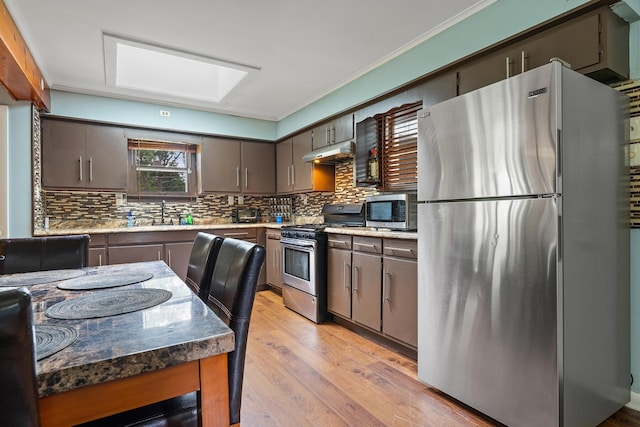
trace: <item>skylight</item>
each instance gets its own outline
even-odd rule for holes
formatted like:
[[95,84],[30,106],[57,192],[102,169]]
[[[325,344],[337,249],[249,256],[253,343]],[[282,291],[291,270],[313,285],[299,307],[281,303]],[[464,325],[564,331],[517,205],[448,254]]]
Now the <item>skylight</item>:
[[104,34],[105,70],[106,84],[114,87],[179,98],[184,98],[219,103],[251,72],[258,68],[227,62],[213,58],[134,41]]

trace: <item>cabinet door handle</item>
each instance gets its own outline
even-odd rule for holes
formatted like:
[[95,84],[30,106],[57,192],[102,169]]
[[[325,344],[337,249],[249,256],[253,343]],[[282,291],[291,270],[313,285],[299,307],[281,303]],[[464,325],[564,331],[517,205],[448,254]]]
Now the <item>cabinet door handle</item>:
[[291,165],[288,165],[287,167],[287,171],[288,185],[290,188],[291,184]]
[[390,291],[391,275],[388,270],[385,269],[384,274],[383,287],[384,301],[385,303],[389,303],[391,302],[390,297]]
[[104,265],[102,263],[102,254],[99,254],[99,266],[100,266]]
[[343,263],[343,284],[345,291],[347,288],[347,265],[348,265],[345,260]]
[[89,160],[89,181],[92,181],[93,179],[93,164],[92,157],[90,157]]
[[509,78],[510,76],[510,59],[507,55],[506,60],[506,78]]
[[248,188],[248,168],[245,168],[245,188],[249,189]]
[[291,186],[295,186],[295,166],[293,165],[291,165]]
[[327,145],[329,144],[331,139],[330,134],[330,128],[326,127],[325,130],[325,145]]
[[354,274],[352,286],[352,292],[354,293],[358,293],[359,291],[359,277],[360,267],[358,266],[353,266]]
[[330,127],[329,130],[329,139],[330,143],[335,143],[336,139],[336,131],[335,127]]
[[236,186],[239,187],[240,187],[240,166],[236,167]]
[[82,156],[80,156],[79,159],[79,181],[82,181],[83,179],[83,172],[82,174],[83,167]]
[[168,253],[168,264],[171,268],[171,251],[169,248]]
[[273,252],[272,267],[276,272],[277,270],[277,248],[273,248]]
[[524,73],[526,70],[526,53],[527,52],[523,51],[521,53],[521,73]]

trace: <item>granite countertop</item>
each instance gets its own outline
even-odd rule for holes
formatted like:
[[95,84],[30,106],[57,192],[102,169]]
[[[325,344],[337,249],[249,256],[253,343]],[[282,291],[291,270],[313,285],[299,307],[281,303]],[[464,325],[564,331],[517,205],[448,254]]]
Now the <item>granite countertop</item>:
[[[197,230],[236,229],[256,228],[279,229],[292,223],[272,223],[230,223],[208,224],[182,225],[149,225],[129,227],[84,227],[61,229],[35,230],[34,236],[52,236],[56,235],[93,234],[126,233],[163,231]],[[387,229],[368,227],[328,227],[324,230],[329,233],[375,237],[417,240],[419,234],[415,231],[395,231]]]
[[130,313],[101,318],[80,320],[59,320],[46,317],[44,313],[49,306],[61,301],[86,295],[92,292],[104,292],[109,290],[81,291],[58,290],[55,283],[30,286],[33,302],[35,324],[72,326],[78,333],[78,338],[73,344],[57,353],[38,361],[38,392],[41,397],[93,384],[97,384],[227,352],[233,351],[235,344],[233,331],[225,324],[161,261],[127,264],[87,268],[88,275],[112,272],[143,271],[153,273],[154,277],[148,281],[114,289],[135,288],[158,288],[170,291],[173,295],[168,301],[151,308]]

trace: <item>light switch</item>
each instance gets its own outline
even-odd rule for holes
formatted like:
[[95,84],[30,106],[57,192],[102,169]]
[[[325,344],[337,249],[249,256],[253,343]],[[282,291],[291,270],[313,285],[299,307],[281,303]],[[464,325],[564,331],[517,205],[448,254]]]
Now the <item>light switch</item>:
[[240,205],[244,205],[244,197],[245,196],[241,195],[236,196],[238,197],[238,204]]
[[234,196],[230,195],[229,197],[228,195],[228,205],[232,206],[234,203]]

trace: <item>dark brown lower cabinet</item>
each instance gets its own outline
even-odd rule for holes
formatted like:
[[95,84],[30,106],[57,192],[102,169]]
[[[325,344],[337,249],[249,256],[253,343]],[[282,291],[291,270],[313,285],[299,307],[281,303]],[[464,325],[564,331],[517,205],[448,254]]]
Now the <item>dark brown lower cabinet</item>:
[[[366,253],[354,251],[352,255],[353,270],[352,277],[352,320],[360,324],[375,330],[380,331],[381,325],[381,255],[373,253]],[[356,246],[354,237],[354,250]]]
[[193,241],[186,242],[166,243],[164,247],[165,251],[164,257],[167,264],[182,280],[185,280],[187,272],[190,255],[193,245]]
[[409,344],[417,348],[417,262],[408,260],[384,258],[383,263],[383,275],[384,279],[383,286],[382,325],[384,334]]
[[347,319],[351,319],[351,307],[352,267],[351,236],[330,234],[328,237],[328,256],[327,263],[328,267],[327,284],[327,305],[328,311]]
[[395,239],[329,234],[328,245],[327,307],[329,312],[348,322],[362,326],[406,347],[415,350],[417,345],[417,241],[410,239]]
[[280,236],[280,230],[268,230],[266,234],[266,257],[265,261],[266,277],[266,283],[279,289],[282,289],[281,270],[281,259]]

